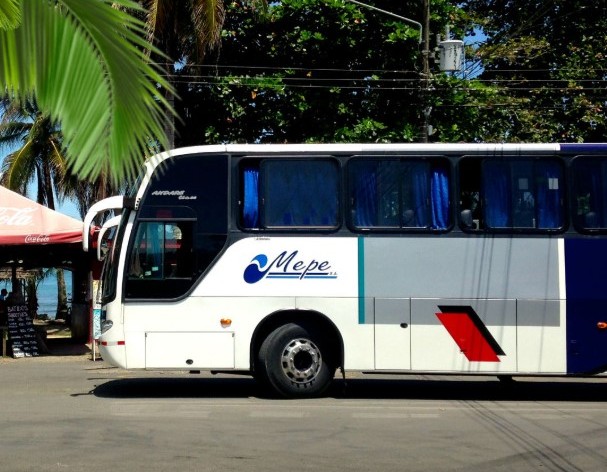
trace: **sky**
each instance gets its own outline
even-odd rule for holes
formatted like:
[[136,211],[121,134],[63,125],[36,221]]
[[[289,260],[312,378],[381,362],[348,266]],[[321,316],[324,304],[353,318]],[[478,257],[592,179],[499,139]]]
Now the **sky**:
[[[66,200],[61,204],[56,201],[56,211],[76,219],[81,220],[76,204],[71,200]],[[35,183],[32,183],[28,188],[28,192],[27,197],[35,201],[36,192]],[[7,150],[4,152],[0,152],[0,162],[3,162],[5,157],[13,150]]]

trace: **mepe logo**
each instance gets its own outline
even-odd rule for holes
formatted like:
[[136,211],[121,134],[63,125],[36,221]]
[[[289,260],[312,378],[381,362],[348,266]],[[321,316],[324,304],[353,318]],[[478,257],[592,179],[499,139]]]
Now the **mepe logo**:
[[286,250],[281,253],[270,262],[268,256],[264,254],[260,254],[254,257],[244,271],[243,276],[244,280],[250,284],[254,284],[265,278],[270,279],[294,279],[298,280],[309,279],[335,279],[339,276],[331,270],[331,265],[329,261],[318,261],[314,259],[305,260],[297,258],[298,251],[296,250],[288,254]]

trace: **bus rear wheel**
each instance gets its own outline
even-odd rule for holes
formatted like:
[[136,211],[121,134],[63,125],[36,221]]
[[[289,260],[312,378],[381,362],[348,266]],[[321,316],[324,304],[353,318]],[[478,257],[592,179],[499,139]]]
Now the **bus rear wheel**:
[[259,353],[259,367],[263,371],[260,377],[279,395],[289,398],[295,398],[319,396],[328,388],[333,379],[335,368],[328,344],[323,337],[303,325],[296,323],[289,323],[279,327],[269,334],[262,344]]

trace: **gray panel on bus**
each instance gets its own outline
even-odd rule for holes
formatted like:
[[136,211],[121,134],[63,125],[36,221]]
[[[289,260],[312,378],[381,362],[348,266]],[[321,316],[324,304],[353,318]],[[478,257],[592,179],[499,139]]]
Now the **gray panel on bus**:
[[365,296],[387,298],[436,298],[555,299],[559,299],[558,240],[553,238],[464,237],[460,238],[424,236],[426,237],[393,238],[385,237],[364,239]]

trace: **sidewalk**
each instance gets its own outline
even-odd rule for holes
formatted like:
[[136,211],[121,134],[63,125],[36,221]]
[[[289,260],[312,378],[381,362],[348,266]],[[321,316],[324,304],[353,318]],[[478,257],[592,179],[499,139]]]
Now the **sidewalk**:
[[[81,341],[75,341],[68,337],[62,337],[58,338],[50,337],[45,340],[47,352],[39,345],[39,356],[26,358],[33,361],[46,359],[49,360],[66,360],[79,358],[92,360],[91,344]],[[12,356],[2,357],[0,352],[0,363],[13,362],[23,362],[24,358],[13,358]],[[96,351],[97,359],[99,355]]]
[[73,341],[71,338],[53,338],[51,337],[46,339],[46,344],[50,352],[49,356],[76,356],[91,355],[91,348],[89,344],[82,342]]

